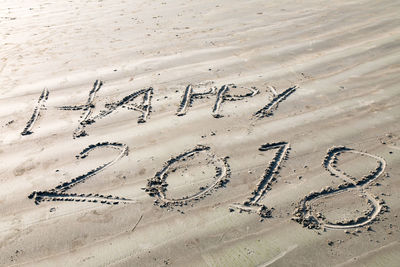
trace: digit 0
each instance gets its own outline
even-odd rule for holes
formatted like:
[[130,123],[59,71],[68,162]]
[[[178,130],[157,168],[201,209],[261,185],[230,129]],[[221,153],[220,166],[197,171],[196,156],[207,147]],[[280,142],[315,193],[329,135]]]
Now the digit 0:
[[[199,200],[203,198],[212,191],[222,186],[229,181],[230,173],[230,168],[226,158],[216,158],[214,154],[210,153],[210,146],[197,145],[194,149],[184,152],[177,156],[172,158],[166,162],[160,171],[156,173],[154,177],[148,180],[147,187],[143,189],[151,196],[157,198],[156,203],[161,207],[168,207],[185,205],[189,202]],[[168,187],[167,178],[170,173],[174,171],[174,167],[179,163],[194,157],[200,153],[208,153],[215,168],[215,175],[213,181],[210,185],[202,187],[200,189],[197,193],[180,198],[174,198],[168,197],[166,193]]]

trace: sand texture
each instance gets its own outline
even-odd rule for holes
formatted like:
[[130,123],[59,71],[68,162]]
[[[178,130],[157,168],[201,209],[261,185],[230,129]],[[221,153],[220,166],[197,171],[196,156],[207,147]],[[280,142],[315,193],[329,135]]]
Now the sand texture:
[[400,1],[332,1],[144,0],[54,1],[2,0],[0,7],[0,266],[382,266],[399,266],[400,256]]

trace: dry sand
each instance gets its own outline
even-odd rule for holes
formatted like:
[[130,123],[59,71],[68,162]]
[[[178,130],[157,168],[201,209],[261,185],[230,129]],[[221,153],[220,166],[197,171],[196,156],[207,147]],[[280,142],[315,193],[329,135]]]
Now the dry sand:
[[187,0],[135,1],[19,1],[3,0],[0,9],[0,127],[0,266],[251,266],[398,266],[400,259],[400,123],[400,1],[191,1]]

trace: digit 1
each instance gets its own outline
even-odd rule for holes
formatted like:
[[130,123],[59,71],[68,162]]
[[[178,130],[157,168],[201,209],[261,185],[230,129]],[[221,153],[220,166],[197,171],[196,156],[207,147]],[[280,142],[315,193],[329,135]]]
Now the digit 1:
[[271,217],[271,210],[264,205],[259,203],[260,199],[265,195],[266,191],[271,189],[271,184],[276,180],[276,176],[278,175],[280,167],[283,161],[287,159],[290,148],[290,144],[286,142],[279,142],[275,143],[269,143],[262,145],[259,149],[259,151],[263,151],[276,150],[275,156],[270,162],[268,168],[264,172],[258,183],[248,199],[241,204],[233,204],[230,209],[232,212],[235,208],[241,211],[254,212],[258,214],[264,218]]

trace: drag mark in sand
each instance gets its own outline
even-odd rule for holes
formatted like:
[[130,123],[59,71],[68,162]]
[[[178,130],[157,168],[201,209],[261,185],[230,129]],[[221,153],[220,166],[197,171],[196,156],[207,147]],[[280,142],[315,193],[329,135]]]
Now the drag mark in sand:
[[[105,104],[105,110],[101,110],[98,115],[90,117],[90,113],[89,112],[80,123],[80,124],[73,134],[74,138],[85,136],[87,135],[85,130],[87,126],[96,122],[96,120],[101,119],[109,115],[115,111],[119,108],[125,108],[129,110],[134,110],[140,112],[141,114],[138,119],[138,123],[145,123],[150,115],[151,111],[151,101],[153,94],[153,87],[148,88],[139,90],[125,97],[121,100],[113,103]],[[129,103],[138,97],[144,95],[140,104]]]
[[290,148],[290,144],[286,142],[279,142],[275,143],[269,143],[262,145],[259,149],[259,151],[266,151],[274,149],[278,149],[274,157],[270,162],[268,168],[265,170],[263,175],[248,199],[242,204],[232,204],[230,210],[233,211],[237,208],[241,213],[242,211],[249,212],[254,212],[258,214],[263,218],[271,217],[271,209],[269,209],[264,205],[258,203],[260,199],[264,196],[267,190],[271,190],[271,186],[274,181],[276,181],[276,178],[279,173],[279,170],[283,161],[287,159]]
[[211,87],[208,91],[199,93],[195,93],[193,89],[193,85],[189,84],[186,88],[184,93],[182,96],[181,102],[176,113],[177,116],[182,116],[186,115],[188,108],[193,105],[192,104],[194,100],[195,99],[201,99],[211,95],[215,95],[216,93],[216,87]]
[[[222,85],[219,90],[214,86],[207,91],[199,93],[195,93],[193,89],[193,85],[189,84],[186,88],[182,97],[180,104],[176,113],[177,116],[182,116],[187,114],[188,108],[192,106],[194,99],[202,99],[211,96],[216,95],[216,100],[212,110],[212,116],[215,118],[220,118],[224,116],[221,113],[221,108],[222,104],[226,101],[238,101],[248,97],[252,97],[258,94],[259,90],[254,87],[249,88],[243,87],[239,87],[234,84],[230,84]],[[239,95],[230,95],[229,92],[233,89],[237,88],[246,89],[250,93]]]
[[212,113],[213,117],[218,118],[223,117],[223,115],[221,115],[221,105],[226,101],[238,101],[248,97],[252,97],[258,94],[259,90],[258,89],[254,87],[248,88],[240,87],[249,90],[250,91],[249,93],[241,95],[229,95],[228,92],[232,89],[238,88],[239,87],[234,84],[227,84],[229,85],[224,85],[218,90],[217,94],[217,98],[213,108]]
[[37,104],[31,117],[27,123],[25,128],[24,129],[21,133],[21,135],[29,135],[33,133],[32,130],[33,127],[36,121],[40,115],[40,111],[45,109],[45,103],[48,99],[49,93],[49,91],[45,88],[42,92],[38,100]]
[[103,82],[98,80],[96,80],[94,84],[92,89],[90,90],[88,98],[86,104],[75,106],[65,106],[57,107],[57,109],[62,110],[84,110],[84,112],[82,116],[83,120],[87,119],[91,112],[91,109],[95,107],[93,103],[97,92],[99,91],[103,84]]
[[61,106],[56,109],[63,110],[73,111],[78,110],[83,110],[83,114],[81,116],[82,120],[80,123],[88,120],[89,116],[91,115],[92,111],[95,107],[94,103],[93,103],[97,92],[99,91],[103,84],[103,82],[98,80],[96,80],[94,84],[92,89],[90,90],[88,98],[86,104],[77,106]]
[[298,247],[297,243],[296,245],[294,245],[290,246],[287,250],[282,252],[278,255],[272,259],[267,262],[264,263],[258,266],[259,267],[265,267],[269,266],[274,263],[278,260],[282,258],[288,253],[292,251]]
[[70,181],[57,186],[53,189],[45,191],[34,191],[27,197],[30,199],[34,199],[35,204],[39,204],[43,201],[65,201],[88,202],[115,205],[121,202],[124,203],[135,203],[135,201],[129,199],[117,197],[110,195],[106,196],[97,194],[85,194],[65,193],[70,189],[80,183],[84,183],[88,179],[94,176],[108,167],[109,167],[115,163],[123,157],[128,155],[128,146],[121,143],[116,143],[104,142],[102,143],[98,143],[94,145],[90,145],[77,155],[76,158],[81,159],[86,158],[92,150],[99,148],[110,148],[115,149],[120,152],[113,160],[103,164],[94,169],[91,170],[87,173],[74,178]]
[[[312,192],[301,200],[294,212],[292,220],[296,221],[305,227],[319,229],[322,227],[330,229],[344,229],[360,227],[372,223],[381,212],[388,211],[388,207],[384,205],[384,201],[366,191],[369,185],[370,186],[373,181],[382,175],[386,167],[386,163],[384,159],[378,156],[358,151],[342,146],[330,148],[323,162],[323,167],[333,175],[346,181],[335,188],[329,186],[323,189],[319,192]],[[343,221],[337,221],[333,223],[326,220],[324,216],[320,213],[314,214],[311,205],[306,204],[317,199],[332,195],[336,195],[353,189],[358,190],[362,198],[366,200],[370,210],[365,212],[361,217]],[[342,171],[337,168],[338,156],[342,153],[352,153],[370,157],[377,160],[377,167],[368,174],[358,179]]]
[[280,103],[297,90],[298,88],[296,85],[285,90],[279,94],[276,94],[276,90],[272,87],[268,87],[273,95],[273,99],[266,105],[262,108],[253,114],[253,117],[256,117],[257,119],[261,119],[265,117],[269,117],[273,115],[273,111],[277,109],[279,104]]
[[212,162],[216,170],[216,174],[214,178],[214,182],[210,185],[205,187],[201,187],[199,192],[192,195],[181,198],[174,199],[166,197],[166,193],[168,185],[166,181],[169,173],[173,171],[172,166],[176,163],[187,160],[189,158],[193,157],[197,154],[210,151],[210,147],[201,145],[197,145],[194,149],[185,152],[175,157],[173,157],[165,163],[161,170],[152,178],[148,180],[147,187],[144,189],[150,196],[158,198],[155,203],[161,207],[170,207],[187,205],[188,202],[200,200],[213,191],[213,190],[223,186],[229,181],[230,175],[230,168],[227,162],[228,157],[222,158],[217,158],[212,154],[213,159]]

